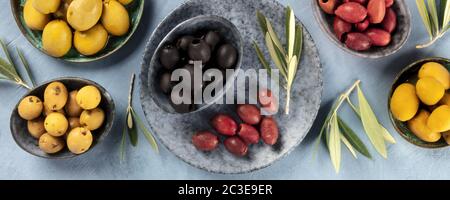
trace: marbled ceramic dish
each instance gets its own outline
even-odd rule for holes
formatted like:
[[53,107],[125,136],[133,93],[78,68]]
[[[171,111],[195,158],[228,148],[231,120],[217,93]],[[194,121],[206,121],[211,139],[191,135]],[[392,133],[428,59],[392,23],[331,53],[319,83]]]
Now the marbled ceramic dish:
[[448,147],[448,145],[443,138],[440,141],[433,143],[426,142],[420,139],[413,133],[409,129],[407,123],[399,121],[394,118],[392,113],[390,110],[390,101],[392,97],[393,93],[398,86],[403,83],[411,83],[415,85],[417,81],[419,71],[423,64],[430,62],[437,62],[445,66],[450,71],[450,60],[443,58],[427,58],[425,59],[419,60],[411,64],[401,71],[397,77],[396,77],[389,93],[388,100],[388,105],[389,115],[392,123],[394,127],[401,136],[409,142],[415,145],[426,148],[439,148]]
[[379,58],[383,57],[388,56],[397,52],[406,42],[410,34],[411,30],[411,16],[406,3],[405,0],[396,0],[392,8],[396,11],[397,17],[397,26],[396,30],[392,34],[392,41],[388,46],[384,47],[372,47],[366,51],[356,51],[348,48],[343,42],[339,41],[334,32],[333,27],[333,16],[323,12],[318,3],[318,0],[311,0],[312,4],[313,11],[316,21],[327,37],[337,46],[347,52],[354,55],[367,58]]
[[[144,4],[145,0],[134,0],[131,4],[127,5],[126,8],[129,14],[131,22],[129,31],[126,35],[119,37],[115,37],[109,36],[107,44],[105,48],[98,53],[94,55],[90,56],[85,56],[78,53],[74,47],[64,56],[59,59],[71,62],[89,62],[101,59],[106,57],[112,54],[125,45],[137,29],[144,10]],[[38,49],[45,54],[46,54],[42,47],[42,31],[34,31],[28,28],[25,23],[23,15],[23,6],[27,0],[10,0],[11,8],[16,22],[18,26],[22,33],[33,46]]]
[[[149,80],[154,81],[149,88],[149,92],[153,94],[153,99],[161,108],[167,112],[175,114],[176,112],[169,102],[169,97],[161,91],[160,87],[159,78],[164,67],[162,65],[159,60],[160,56],[159,54],[161,49],[166,45],[171,44],[175,44],[178,38],[187,35],[194,35],[200,31],[211,30],[217,31],[221,35],[222,39],[236,48],[238,52],[238,59],[235,65],[235,69],[240,69],[242,59],[240,55],[243,50],[242,43],[242,39],[238,30],[230,21],[220,17],[212,15],[203,15],[192,18],[181,23],[172,30],[160,43],[150,63],[149,72]],[[229,76],[224,88],[230,88],[233,83],[235,76]],[[206,108],[212,104],[213,103],[198,106],[194,112],[197,112]]]
[[[50,82],[58,81],[64,84],[69,91],[80,89],[84,86],[89,85],[94,85],[99,89],[102,97],[99,107],[103,109],[105,113],[105,121],[103,125],[92,133],[94,138],[93,144],[92,145],[88,152],[90,151],[110,133],[115,117],[115,105],[113,100],[109,93],[101,86],[99,84],[92,81],[80,78],[66,77],[51,80],[36,87],[23,96],[18,102],[26,96],[33,95],[38,97],[43,100],[43,96],[45,89]],[[27,127],[27,121],[22,119],[18,114],[18,103],[15,107],[11,115],[10,122],[10,127],[12,135],[15,141],[22,149],[31,154],[39,157],[51,159],[65,159],[79,156],[72,153],[66,147],[60,152],[56,154],[46,154],[38,147],[38,140],[32,137],[29,133]]]
[[[217,113],[228,113],[237,119],[234,105],[214,105],[198,112],[184,115],[172,114],[161,109],[153,99],[153,94],[150,89],[153,80],[149,80],[150,64],[151,59],[157,47],[163,39],[172,29],[185,20],[201,15],[218,15],[232,22],[239,30],[243,40],[242,64],[240,69],[258,69],[262,68],[252,45],[254,39],[264,50],[264,54],[269,57],[264,44],[264,38],[256,17],[256,11],[259,10],[263,13],[273,22],[274,28],[278,33],[284,33],[285,8],[278,2],[274,0],[192,0],[183,4],[167,16],[155,31],[148,42],[144,55],[140,77],[141,91],[141,101],[144,112],[152,130],[157,136],[162,144],[182,160],[194,166],[211,172],[222,173],[246,173],[266,167],[285,156],[300,144],[310,129],[317,115],[320,106],[322,90],[322,70],[317,49],[308,31],[304,28],[304,43],[303,52],[297,78],[293,86],[291,106],[291,115],[285,115],[281,113],[275,116],[279,126],[281,136],[277,144],[273,147],[261,144],[250,146],[249,155],[243,158],[239,158],[232,155],[221,144],[218,150],[210,153],[204,153],[197,150],[191,143],[191,138],[195,131],[204,130],[213,130],[208,121]],[[284,108],[286,95],[283,90],[280,94],[280,104]]]

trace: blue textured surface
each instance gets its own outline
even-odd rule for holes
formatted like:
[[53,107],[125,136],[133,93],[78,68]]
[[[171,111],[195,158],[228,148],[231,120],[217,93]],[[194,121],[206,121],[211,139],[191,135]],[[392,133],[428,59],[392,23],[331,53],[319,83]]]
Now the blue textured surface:
[[[9,130],[9,119],[11,110],[26,90],[4,82],[0,83],[0,127],[0,173],[0,179],[450,179],[450,149],[430,150],[417,147],[404,141],[393,129],[388,119],[387,110],[387,94],[394,77],[403,67],[417,59],[432,56],[450,57],[450,35],[445,37],[432,47],[421,50],[413,48],[417,43],[428,39],[413,0],[407,0],[413,18],[412,33],[406,45],[397,54],[377,60],[364,59],[352,56],[335,47],[326,37],[313,18],[310,0],[282,0],[282,4],[290,4],[300,19],[308,29],[317,44],[324,69],[324,92],[322,108],[314,126],[304,142],[287,157],[267,168],[253,173],[241,175],[224,175],[212,174],[192,167],[178,159],[162,146],[160,155],[155,154],[142,136],[138,148],[127,147],[127,161],[121,164],[119,160],[119,147],[121,132],[121,123],[117,123],[109,137],[92,152],[72,160],[54,161],[33,157],[22,150],[14,143]],[[119,113],[117,122],[122,122],[124,117],[120,112],[125,110],[127,100],[128,80],[131,73],[138,71],[145,44],[155,27],[168,13],[182,2],[178,0],[151,0],[147,2],[142,22],[135,35],[125,47],[108,59],[88,64],[74,64],[61,61],[48,57],[32,47],[21,34],[15,23],[10,8],[9,1],[3,0],[0,4],[3,9],[0,13],[0,36],[12,49],[17,46],[23,50],[31,65],[36,81],[40,82],[62,76],[79,76],[94,80],[108,89],[115,100]],[[363,79],[363,87],[381,122],[387,126],[399,143],[389,147],[389,158],[385,160],[376,154],[372,161],[362,157],[356,160],[344,149],[341,174],[335,175],[327,152],[323,145],[319,149],[317,156],[313,158],[313,142],[330,104],[338,94],[356,79]],[[369,143],[355,117],[346,109],[343,116],[368,145]],[[137,90],[135,96],[135,109],[142,114]],[[374,155],[374,149],[370,148]]]

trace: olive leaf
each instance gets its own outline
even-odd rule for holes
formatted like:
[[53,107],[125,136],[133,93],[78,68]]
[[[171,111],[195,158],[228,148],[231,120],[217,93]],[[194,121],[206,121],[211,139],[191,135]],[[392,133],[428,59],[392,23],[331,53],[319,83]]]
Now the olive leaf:
[[369,151],[365,145],[352,129],[348,126],[346,122],[339,117],[338,118],[338,122],[344,137],[348,140],[351,146],[353,147],[360,153],[366,157],[371,159],[372,157]]
[[[296,25],[295,19],[295,15],[291,7],[286,7],[286,14],[285,30],[286,38],[286,48],[283,48],[282,44],[271,23],[261,12],[257,11],[256,14],[258,20],[263,34],[265,43],[271,59],[275,66],[280,72],[284,80],[284,84],[283,86],[286,90],[286,104],[285,113],[289,115],[291,95],[291,88],[295,79],[300,61],[303,45],[303,33],[301,25]],[[272,74],[272,70],[269,64],[265,58],[261,50],[256,42],[253,43],[257,56],[264,68],[268,70],[270,75]]]
[[[6,60],[2,58],[0,58],[0,79],[8,81],[13,82],[27,89],[31,89],[31,87],[24,82],[22,78],[17,71],[17,67],[14,63],[8,50],[6,46],[3,42],[4,41],[0,40],[0,45],[6,57]],[[28,78],[30,79],[34,87],[35,83],[35,82],[31,75],[31,71],[30,71],[28,62],[25,59],[21,51],[17,48],[17,53],[18,53],[22,63],[24,65]]]
[[328,146],[330,154],[331,159],[337,173],[339,173],[340,169],[341,153],[341,135],[340,130],[338,125],[336,113],[334,113],[330,120],[329,129]]
[[449,27],[450,17],[450,1],[446,0],[438,0],[438,2],[435,0],[416,0],[417,8],[422,19],[424,25],[429,35],[430,39],[428,43],[415,46],[418,48],[424,48],[432,45],[439,39],[444,36]]

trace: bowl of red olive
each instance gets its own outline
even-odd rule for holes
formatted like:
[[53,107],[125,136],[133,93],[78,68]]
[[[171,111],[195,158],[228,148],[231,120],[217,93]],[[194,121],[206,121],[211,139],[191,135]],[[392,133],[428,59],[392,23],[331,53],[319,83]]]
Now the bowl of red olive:
[[[149,68],[150,91],[153,95],[153,99],[160,108],[169,113],[175,114],[192,113],[202,110],[219,100],[224,93],[234,84],[234,79],[237,73],[227,74],[226,71],[230,69],[236,70],[240,68],[241,62],[241,54],[243,51],[242,39],[238,30],[233,23],[222,17],[211,15],[202,15],[187,20],[179,24],[173,29],[167,35],[160,43],[152,58]],[[203,92],[209,84],[222,84],[222,90],[216,92],[210,100],[206,103],[194,102],[193,98],[195,93]],[[191,95],[192,99],[191,103],[177,103],[174,99],[181,95],[172,95],[174,89],[177,85],[191,83]],[[183,79],[174,79],[172,75],[179,69],[184,69],[187,74],[190,75],[190,81],[183,82]],[[212,71],[222,74],[222,80],[214,80],[214,78],[205,78]],[[198,77],[194,72],[201,72],[201,76]]]

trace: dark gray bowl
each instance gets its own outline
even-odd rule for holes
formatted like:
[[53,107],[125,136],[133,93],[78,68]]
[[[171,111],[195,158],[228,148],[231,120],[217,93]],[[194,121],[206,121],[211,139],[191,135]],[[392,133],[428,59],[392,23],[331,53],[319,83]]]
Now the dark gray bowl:
[[[112,128],[115,116],[115,104],[110,94],[101,86],[97,83],[86,79],[69,77],[65,77],[48,81],[39,86],[36,87],[23,96],[21,99],[29,95],[33,95],[43,99],[43,94],[48,84],[55,81],[61,82],[66,86],[69,91],[75,90],[87,85],[94,85],[100,90],[102,97],[100,107],[105,111],[105,121],[102,127],[93,132],[94,141],[89,151],[93,149],[95,145],[99,143],[108,135]],[[10,127],[12,135],[15,141],[22,149],[31,154],[40,157],[50,159],[66,159],[76,157],[77,155],[70,152],[67,147],[57,154],[46,154],[38,147],[38,140],[32,137],[27,130],[27,121],[22,119],[18,114],[18,103],[12,112],[10,120]]]
[[339,41],[334,33],[333,26],[333,16],[325,13],[321,9],[318,3],[318,0],[312,0],[312,5],[314,16],[321,29],[322,29],[330,40],[337,46],[347,52],[354,55],[366,58],[379,58],[387,56],[396,53],[406,42],[410,34],[411,30],[411,16],[406,3],[405,0],[396,0],[392,8],[396,11],[397,15],[397,26],[396,30],[392,34],[392,41],[388,46],[384,47],[372,47],[366,51],[356,51],[348,48],[343,42]]
[[[423,141],[414,134],[408,127],[407,123],[396,120],[390,110],[390,102],[393,94],[395,90],[400,84],[407,83],[411,83],[415,85],[417,81],[418,73],[422,65],[428,62],[436,62],[441,64],[449,70],[450,70],[450,60],[445,58],[440,58],[436,57],[434,58],[428,58],[419,60],[409,65],[398,74],[393,83],[388,97],[388,106],[389,116],[392,123],[397,132],[405,139],[412,144],[420,147],[427,148],[431,149],[444,148],[449,146],[443,138],[437,142],[432,143]],[[422,104],[420,109],[425,108]]]
[[[239,31],[233,23],[226,19],[215,15],[201,15],[187,20],[179,24],[168,33],[158,46],[150,63],[149,72],[149,85],[150,93],[154,94],[153,99],[161,109],[169,113],[176,114],[187,114],[185,113],[180,113],[176,112],[170,103],[170,97],[162,92],[159,86],[159,77],[164,69],[159,60],[159,54],[161,49],[168,44],[175,44],[180,37],[187,35],[194,35],[200,31],[210,30],[214,30],[219,32],[223,40],[232,45],[238,50],[238,59],[235,66],[235,69],[239,69],[241,65],[241,55],[243,51],[242,39]],[[198,105],[196,110],[191,112],[192,113],[200,111],[211,105],[219,99],[227,89],[231,87],[235,78],[235,74],[234,76],[227,77],[226,84],[223,91],[222,90],[215,100],[208,104]]]

